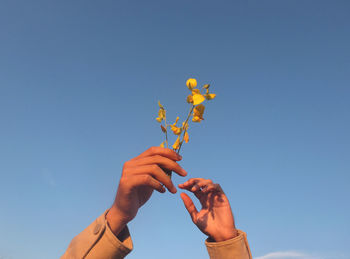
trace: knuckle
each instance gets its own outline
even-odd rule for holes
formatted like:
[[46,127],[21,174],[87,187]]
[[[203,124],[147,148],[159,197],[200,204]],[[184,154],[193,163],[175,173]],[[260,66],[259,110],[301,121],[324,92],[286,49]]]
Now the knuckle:
[[156,152],[158,148],[155,146],[153,146],[149,148],[149,150],[151,153],[155,153]]
[[125,175],[129,175],[130,173],[130,169],[128,167],[124,167],[123,170],[122,174]]
[[154,159],[158,160],[162,160],[164,158],[160,155],[158,154],[154,156]]
[[142,178],[142,182],[146,184],[153,182],[151,181],[151,177],[148,175],[144,175]]
[[129,167],[131,162],[130,161],[126,161],[123,165],[123,170],[128,167]]
[[129,179],[128,178],[124,176],[123,176],[120,178],[119,185],[123,186],[128,184],[131,182],[127,180]]
[[173,161],[172,162],[171,160],[170,165],[172,168],[172,169],[176,170],[180,170],[181,168],[179,164]]
[[157,164],[153,164],[151,165],[150,166],[150,170],[154,172],[158,171],[159,167]]

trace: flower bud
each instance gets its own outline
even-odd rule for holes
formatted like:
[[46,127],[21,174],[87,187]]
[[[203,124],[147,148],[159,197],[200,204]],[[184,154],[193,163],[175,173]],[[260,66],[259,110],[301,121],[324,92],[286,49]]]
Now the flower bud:
[[196,79],[192,78],[189,78],[186,82],[186,86],[191,90],[197,86],[197,82]]

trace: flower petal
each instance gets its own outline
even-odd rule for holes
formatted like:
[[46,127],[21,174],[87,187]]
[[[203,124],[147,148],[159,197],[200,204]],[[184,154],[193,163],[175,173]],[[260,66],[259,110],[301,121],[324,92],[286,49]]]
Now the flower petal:
[[171,128],[171,129],[175,135],[180,135],[182,131],[182,129],[178,127],[172,125]]
[[193,89],[192,91],[192,95],[197,94],[201,94],[200,90],[198,89]]
[[184,135],[184,140],[187,144],[189,141],[189,136],[187,130]]
[[165,110],[161,109],[159,109],[158,113],[158,117],[161,119],[165,118]]
[[175,150],[179,149],[180,141],[180,137],[178,137],[173,145],[173,149]]
[[205,106],[202,104],[198,105],[194,108],[193,112],[195,114],[193,115],[202,116],[204,114]]
[[197,116],[193,116],[192,121],[195,122],[201,122],[201,118]]
[[211,100],[215,98],[216,96],[216,94],[206,94],[204,95],[207,100]]
[[188,95],[186,101],[189,103],[193,103],[193,96],[192,95]]
[[199,121],[203,120],[203,116],[205,108],[206,107],[202,104],[200,104],[196,106],[193,111],[193,116],[192,121],[195,122],[201,122]]
[[193,105],[197,105],[201,103],[205,100],[205,97],[203,95],[199,94],[194,94],[193,97]]

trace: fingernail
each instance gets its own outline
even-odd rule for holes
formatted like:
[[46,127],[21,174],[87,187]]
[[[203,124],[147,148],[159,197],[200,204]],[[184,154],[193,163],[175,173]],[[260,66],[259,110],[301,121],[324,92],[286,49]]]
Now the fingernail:
[[182,160],[182,156],[178,154],[178,158],[181,160]]

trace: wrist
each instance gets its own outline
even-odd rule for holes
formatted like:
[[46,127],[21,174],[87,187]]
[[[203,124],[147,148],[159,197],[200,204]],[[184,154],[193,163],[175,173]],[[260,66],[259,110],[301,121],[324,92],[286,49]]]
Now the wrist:
[[129,221],[125,220],[125,218],[120,215],[117,210],[113,207],[111,207],[106,216],[107,223],[109,227],[115,236],[118,236],[126,226]]
[[236,229],[232,229],[232,231],[229,231],[224,233],[220,233],[216,235],[211,235],[210,238],[211,239],[215,242],[221,242],[234,238],[238,236],[238,231]]

